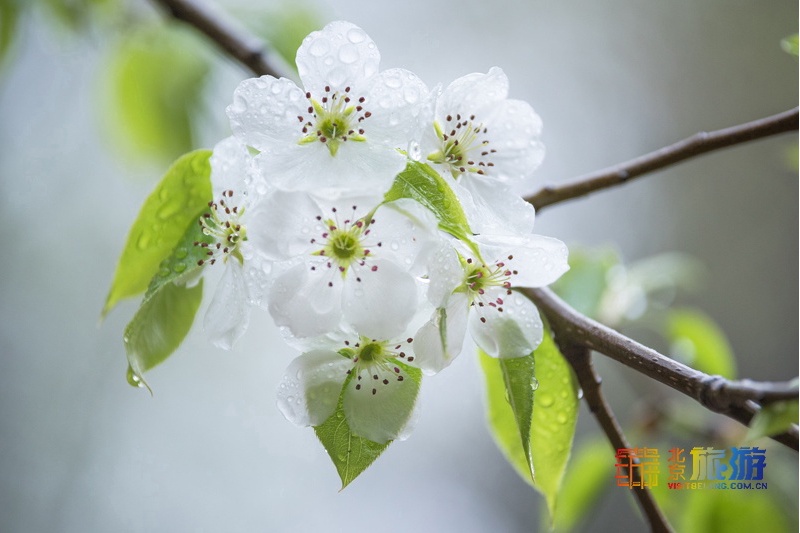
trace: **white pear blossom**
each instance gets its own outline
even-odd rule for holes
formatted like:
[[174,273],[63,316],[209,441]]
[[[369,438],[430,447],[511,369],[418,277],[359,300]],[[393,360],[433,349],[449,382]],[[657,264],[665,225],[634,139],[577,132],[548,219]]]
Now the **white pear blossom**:
[[260,302],[271,263],[260,251],[258,244],[261,210],[259,206],[265,187],[245,146],[231,136],[217,144],[210,159],[213,200],[209,204],[209,211],[200,218],[198,222],[207,236],[211,237],[211,242],[196,242],[195,246],[202,247],[207,255],[197,263],[204,268],[204,272],[221,267],[223,271],[212,300],[205,315],[204,328],[214,344],[228,350],[248,327],[251,305]]
[[405,438],[411,431],[414,418],[414,409],[420,384],[408,371],[408,367],[420,367],[422,354],[414,352],[414,338],[401,335],[390,340],[371,339],[345,328],[306,344],[310,349],[295,359],[285,372],[278,391],[278,407],[287,419],[299,426],[316,426],[322,424],[335,413],[341,393],[344,418],[353,434],[380,443]]
[[513,288],[540,287],[550,284],[568,270],[566,245],[556,239],[533,234],[522,236],[498,235],[490,236],[482,235],[474,237],[480,256],[466,246],[440,247],[431,262],[428,298],[436,308],[432,321],[422,327],[416,335],[417,350],[427,352],[429,361],[434,361],[438,370],[446,366],[460,353],[465,332],[469,331],[476,344],[489,355],[504,358],[520,357],[530,354],[542,340],[542,324],[535,305]]
[[268,76],[243,81],[235,91],[233,104],[226,109],[235,135],[263,154],[257,160],[275,187],[290,191],[301,190],[328,197],[354,191],[383,194],[406,163],[406,157],[398,149],[407,149],[410,140],[419,136],[422,113],[428,100],[428,89],[418,77],[405,69],[391,69],[379,72],[380,55],[375,44],[364,31],[349,22],[336,21],[307,36],[297,52],[296,62],[303,89],[288,79]]
[[439,169],[442,174],[453,178],[451,183],[465,210],[470,213],[476,233],[529,233],[533,228],[534,208],[512,191],[511,186],[529,177],[542,161],[545,149],[539,140],[542,124],[540,119],[528,103],[508,98],[508,80],[501,68],[493,67],[487,74],[475,73],[464,76],[456,80],[443,90],[436,100],[433,124],[427,129],[423,138],[422,152],[427,161]]
[[360,203],[357,199],[342,199],[336,202],[321,202],[304,193],[276,191],[264,203],[269,237],[263,249],[269,257],[282,263],[276,267],[275,279],[269,291],[269,310],[277,325],[287,327],[296,337],[313,337],[336,329],[343,319],[363,335],[376,338],[389,338],[404,330],[418,307],[416,273],[423,273],[417,257],[435,234],[436,220],[430,212],[414,201],[405,199],[378,206]]

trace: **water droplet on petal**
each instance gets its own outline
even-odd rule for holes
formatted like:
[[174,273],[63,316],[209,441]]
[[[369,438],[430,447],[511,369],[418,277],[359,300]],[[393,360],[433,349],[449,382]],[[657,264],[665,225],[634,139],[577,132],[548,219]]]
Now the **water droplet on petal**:
[[353,28],[347,31],[347,36],[348,40],[353,44],[357,44],[362,42],[366,40],[367,36],[365,32],[359,28]]
[[360,55],[357,47],[351,44],[344,44],[339,50],[339,59],[342,63],[347,64],[351,64],[358,60]]
[[311,56],[316,57],[321,57],[327,53],[329,49],[329,44],[328,40],[320,38],[321,39],[315,39],[308,48],[308,52]]
[[[418,142],[411,140],[408,146],[408,150],[407,150],[409,158],[415,161],[419,161],[421,158],[421,148]],[[441,261],[441,258],[438,259]]]

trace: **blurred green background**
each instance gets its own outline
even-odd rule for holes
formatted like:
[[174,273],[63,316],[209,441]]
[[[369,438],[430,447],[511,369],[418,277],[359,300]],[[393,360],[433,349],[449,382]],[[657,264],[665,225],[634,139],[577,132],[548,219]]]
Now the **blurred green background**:
[[[341,494],[335,471],[311,430],[294,428],[276,411],[274,396],[281,374],[294,355],[264,313],[256,314],[245,338],[229,353],[213,349],[197,326],[175,357],[148,375],[154,398],[127,386],[121,334],[137,303],[125,302],[98,328],[98,316],[130,223],[170,160],[185,150],[212,145],[230,133],[224,111],[238,82],[249,75],[192,32],[165,21],[151,4],[140,0],[0,0],[0,246],[0,531],[532,531],[545,522],[543,501],[507,465],[485,430],[482,381],[474,355],[469,349],[446,371],[425,381],[418,427],[408,441],[393,444],[380,460]],[[384,68],[404,66],[432,85],[498,65],[510,76],[512,97],[529,101],[543,118],[547,158],[524,192],[637,156],[701,130],[717,129],[786,110],[798,103],[798,61],[780,48],[781,39],[797,31],[798,5],[790,1],[707,0],[574,2],[455,1],[254,3],[242,1],[215,3],[289,56],[298,36],[330,20],[347,19],[363,27],[378,44]],[[798,219],[797,134],[791,134],[712,154],[619,188],[546,210],[537,220],[537,232],[562,239],[573,248],[607,246],[628,265],[662,252],[679,252],[700,261],[705,272],[694,291],[679,291],[671,301],[703,310],[728,336],[740,377],[779,381],[798,375]],[[598,356],[606,391],[636,446],[731,446],[744,437],[738,426],[689,408],[681,398]],[[732,516],[737,506],[746,516],[780,515],[768,528],[797,529],[797,457],[763,441],[768,450],[768,493],[731,493],[728,503],[715,503],[717,516]],[[596,470],[601,500],[578,526],[588,531],[641,530],[629,493],[596,467],[601,459],[577,466],[569,482],[587,484]],[[676,526],[703,531],[716,526],[679,496],[662,495]],[[631,321],[633,315],[615,324],[663,351],[671,350],[646,319]],[[578,441],[580,448],[598,434],[594,419],[582,408]],[[604,455],[610,473],[613,451]]]

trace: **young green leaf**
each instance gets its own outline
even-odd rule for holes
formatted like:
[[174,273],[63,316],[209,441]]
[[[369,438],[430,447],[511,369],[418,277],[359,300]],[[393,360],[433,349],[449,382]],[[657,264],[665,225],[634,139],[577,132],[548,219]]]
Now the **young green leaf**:
[[679,531],[687,533],[723,532],[762,532],[779,533],[790,531],[787,514],[773,499],[767,491],[745,490],[696,490],[690,492],[688,504],[681,512],[679,518]]
[[579,389],[571,368],[558,349],[549,332],[546,330],[541,345],[534,351],[534,356],[539,384],[535,394],[535,402],[532,415],[531,444],[531,454],[536,476],[536,487],[546,498],[551,518],[556,515],[557,501],[573,442],[579,407]]
[[402,198],[410,198],[415,200],[432,211],[437,218],[441,229],[469,244],[472,234],[458,198],[443,178],[433,169],[429,165],[411,160],[407,165],[405,170],[398,174],[391,188],[384,198],[387,203]]
[[122,299],[145,292],[152,277],[157,274],[161,262],[181,240],[190,224],[194,225],[211,199],[210,167],[209,162],[210,150],[199,150],[185,155],[173,164],[154,191],[146,200],[130,231],[116,270],[113,281],[102,312],[103,317]]
[[667,338],[672,342],[672,351],[675,356],[694,368],[713,375],[718,375],[731,379],[736,377],[736,363],[730,346],[724,334],[711,318],[697,310],[680,308],[670,310],[667,317],[666,330]]
[[[506,384],[500,360],[488,355],[481,350],[477,350],[486,383],[486,415],[492,435],[497,446],[520,477],[533,487],[533,466],[529,460],[530,454],[530,446],[523,446],[523,437],[506,391]],[[523,357],[528,361],[533,368],[533,356]],[[530,443],[530,424],[527,429],[528,443]],[[527,386],[530,390],[530,380]],[[531,402],[533,394],[531,391]]]
[[541,344],[531,356],[515,359],[495,359],[480,351],[480,360],[487,386],[487,413],[491,432],[498,446],[521,477],[545,495],[552,516],[556,506],[556,499],[571,449],[578,409],[577,388],[568,363],[564,359],[547,333]]
[[[325,448],[336,468],[341,480],[343,489],[348,485],[377,459],[389,445],[392,441],[381,444],[353,434],[347,422],[343,406],[344,392],[353,376],[348,376],[343,386],[340,394],[336,411],[323,424],[313,427],[316,435]],[[409,385],[414,384],[417,394],[421,383],[423,373],[418,369],[395,361],[411,379]],[[413,403],[408,406],[410,416],[410,410],[414,408]],[[416,400],[416,393],[412,396]]]
[[4,63],[4,61],[16,37],[21,11],[21,7],[17,0],[0,0],[0,68]]
[[798,400],[790,400],[792,401],[775,402],[764,407],[754,416],[747,433],[745,440],[750,441],[762,437],[775,435],[783,432],[790,428],[792,424],[798,424]]
[[798,34],[794,34],[785,38],[781,41],[781,45],[784,51],[795,56],[798,56]]
[[319,10],[302,0],[290,2],[276,3],[275,8],[271,9],[268,5],[260,4],[235,11],[236,16],[250,27],[256,34],[263,37],[288,65],[296,69],[295,64],[296,53],[304,38],[310,33],[321,28],[324,24],[319,17]]
[[608,282],[608,272],[621,261],[618,256],[613,250],[607,248],[595,249],[586,249],[570,247],[569,260],[570,269],[557,280],[551,287],[557,294],[579,312],[588,316],[596,318],[599,305]]
[[193,119],[197,114],[209,68],[209,63],[204,52],[204,43],[193,35],[175,26],[158,25],[126,33],[111,55],[105,85],[108,126],[113,138],[124,152],[134,157],[154,158],[158,161],[168,162],[194,147]]
[[607,441],[598,438],[585,443],[575,452],[565,475],[558,499],[558,504],[553,518],[554,530],[559,531],[569,531],[573,529],[597,502],[603,491],[613,479],[614,471],[614,451]]
[[126,328],[124,338],[129,365],[128,374],[129,383],[134,386],[148,386],[142,377],[145,372],[164,361],[177,349],[190,329],[202,297],[202,283],[190,289],[185,288],[186,282],[198,275],[201,267],[198,262],[206,257],[206,249],[194,244],[196,242],[210,243],[212,239],[204,234],[199,224],[191,224],[170,255],[160,265],[158,271],[150,282],[139,310]]
[[144,373],[162,362],[176,350],[190,329],[202,299],[202,280],[195,286],[190,288],[173,283],[164,284],[144,301],[125,331],[124,340],[129,366],[127,377],[130,384],[137,387],[145,386],[149,389],[143,377]]

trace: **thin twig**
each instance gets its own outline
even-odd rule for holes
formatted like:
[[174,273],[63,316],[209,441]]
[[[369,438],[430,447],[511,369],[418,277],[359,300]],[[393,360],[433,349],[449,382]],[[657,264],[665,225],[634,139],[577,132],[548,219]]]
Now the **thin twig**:
[[[566,344],[562,336],[559,346],[564,356],[574,369],[579,383],[584,394],[584,400],[615,449],[627,449],[631,448],[601,390],[601,380],[594,370],[592,363],[589,349],[583,346],[572,344]],[[639,488],[633,490],[653,532],[668,532],[673,531],[665,516],[655,501],[651,492],[641,478],[641,473],[639,469],[633,469],[633,477],[639,484]]]
[[241,30],[223,13],[215,11],[191,0],[154,0],[152,1],[163,6],[173,18],[180,20],[194,27],[203,33],[219,46],[222,50],[247,67],[256,75],[270,75],[275,77],[286,76],[287,69],[278,65],[284,63],[273,54],[269,52],[269,48],[261,41],[247,32]]
[[712,151],[786,132],[798,130],[798,107],[779,114],[731,127],[710,132],[701,132],[668,146],[620,164],[583,175],[563,185],[546,186],[525,199],[539,211],[546,206],[587,195],[596,191],[623,184],[637,177]]
[[[745,425],[749,424],[754,413],[746,407],[752,402],[759,405],[798,397],[798,386],[796,382],[775,383],[746,380],[732,381],[719,376],[712,376],[691,368],[633,340],[577,312],[548,289],[526,289],[522,290],[547,318],[555,334],[561,341],[579,345],[599,352],[694,399],[711,411],[723,414]],[[788,431],[772,438],[798,451],[798,427],[794,426]]]

